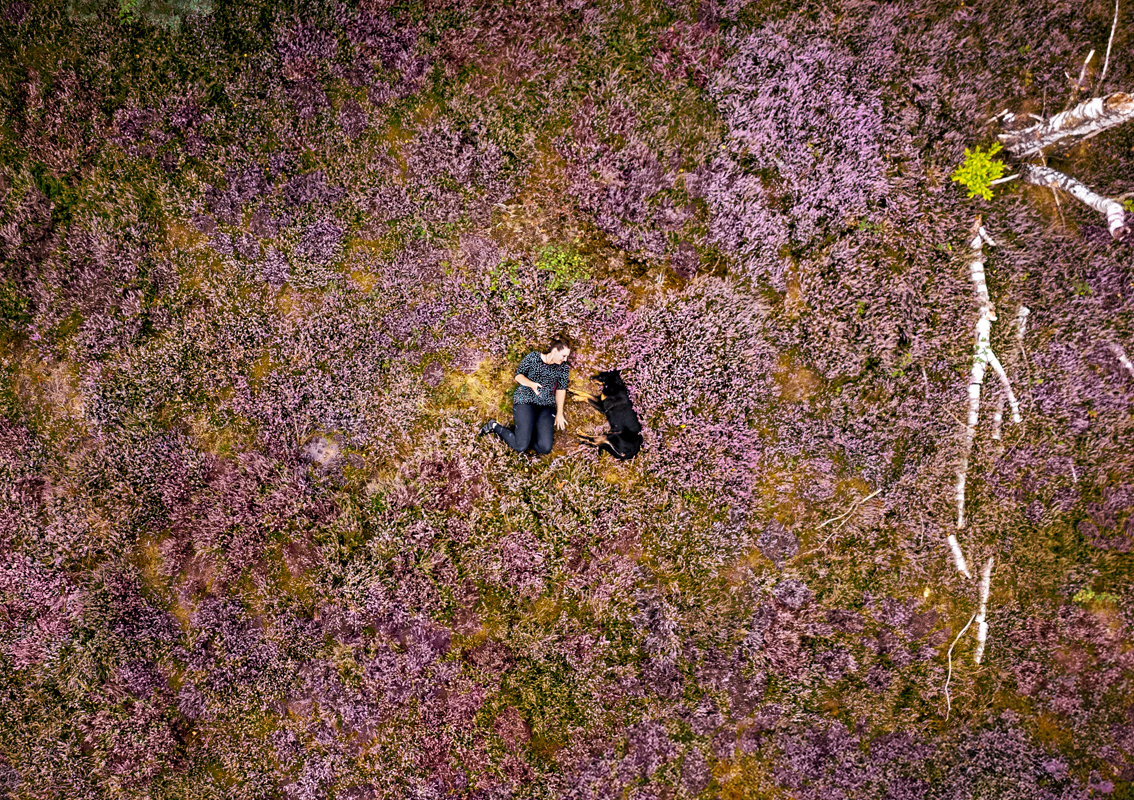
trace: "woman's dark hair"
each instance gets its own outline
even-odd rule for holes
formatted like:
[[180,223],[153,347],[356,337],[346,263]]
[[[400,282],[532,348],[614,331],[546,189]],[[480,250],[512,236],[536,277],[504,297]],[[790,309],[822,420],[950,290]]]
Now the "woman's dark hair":
[[552,338],[548,352],[549,352],[559,349],[571,349],[572,345],[570,339],[565,335],[560,334]]

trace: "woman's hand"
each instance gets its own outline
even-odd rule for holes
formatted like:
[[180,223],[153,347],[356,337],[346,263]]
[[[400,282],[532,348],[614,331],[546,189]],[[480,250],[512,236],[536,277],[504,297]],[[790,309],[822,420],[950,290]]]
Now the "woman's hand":
[[564,415],[560,413],[556,415],[555,421],[555,425],[557,429],[562,430],[566,430],[566,421]]
[[522,374],[518,373],[514,376],[514,380],[520,385],[528,388],[534,391],[537,396],[539,396],[542,385],[533,381]]

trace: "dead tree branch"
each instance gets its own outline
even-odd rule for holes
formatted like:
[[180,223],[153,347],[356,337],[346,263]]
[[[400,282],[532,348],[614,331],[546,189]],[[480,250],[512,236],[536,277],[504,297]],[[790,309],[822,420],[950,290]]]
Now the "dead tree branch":
[[951,700],[948,687],[951,680],[952,668],[951,655],[954,647],[959,640],[969,628],[976,616],[973,615],[951,644],[947,654],[948,662],[948,670],[947,679],[944,685],[944,689],[947,705],[946,721],[948,720],[951,709]]
[[1113,23],[1109,38],[1102,72],[1099,77],[1097,86],[1100,88],[1107,72],[1109,64],[1109,58],[1117,25],[1119,12],[1119,1],[1115,0],[1115,10]]
[[[1024,158],[1040,154],[1044,149],[1057,143],[1070,145],[1094,136],[1106,129],[1134,118],[1134,97],[1124,92],[1118,92],[1102,97],[1097,97],[1080,104],[1047,120],[1042,121],[1021,130],[1002,133],[998,136],[1008,153],[1017,158]],[[1009,115],[1004,118],[1009,121],[1015,117]]]
[[1126,212],[1122,204],[1115,200],[1099,195],[1077,180],[1049,167],[1033,164],[1026,164],[1022,167],[1021,174],[1023,181],[1039,186],[1048,186],[1065,191],[1086,205],[1105,216],[1112,237],[1117,240],[1124,239],[1131,231],[1125,223]]

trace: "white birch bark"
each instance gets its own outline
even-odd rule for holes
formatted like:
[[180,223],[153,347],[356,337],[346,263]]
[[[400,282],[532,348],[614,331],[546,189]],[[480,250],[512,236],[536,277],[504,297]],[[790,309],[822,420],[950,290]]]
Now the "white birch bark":
[[965,489],[968,461],[974,440],[979,415],[980,395],[987,363],[987,354],[991,352],[989,341],[991,304],[982,311],[976,326],[976,343],[973,364],[968,391],[968,414],[965,440],[962,458],[957,473],[956,498],[958,512],[957,521],[957,528],[961,530],[964,526]]
[[[976,341],[973,364],[968,391],[968,414],[965,443],[957,474],[956,492],[957,512],[957,529],[964,528],[964,504],[968,457],[971,452],[979,415],[980,395],[989,353],[991,353],[990,340],[991,321],[996,318],[995,310],[988,293],[984,269],[983,244],[992,241],[985,231],[978,216],[973,231],[973,237],[970,244],[973,251],[973,259],[970,265],[970,275],[975,288],[981,311],[976,326]],[[961,571],[969,576],[966,569]],[[959,548],[954,554],[956,559]]]
[[[1124,92],[1117,92],[1103,97],[1098,97],[1084,102],[1069,110],[1021,130],[1002,133],[998,136],[1010,154],[1018,158],[1023,158],[1039,154],[1046,148],[1064,140],[1080,140],[1092,137],[1106,129],[1134,118],[1134,97]],[[1013,115],[1006,115],[1005,119],[1011,119]],[[1072,144],[1076,142],[1068,141],[1064,144]]]
[[988,355],[989,364],[1000,379],[1007,396],[1008,403],[1012,413],[1012,422],[1017,423],[1022,421],[1017,400],[1015,396],[1006,373],[994,352],[989,348]]
[[1108,227],[1113,238],[1122,239],[1131,232],[1125,224],[1126,211],[1120,202],[1097,194],[1080,182],[1056,170],[1036,164],[1025,164],[1021,170],[1021,176],[1024,181],[1039,186],[1052,186],[1063,190],[1106,217]]
[[1115,12],[1107,48],[1102,72],[1098,80],[1098,85],[1100,88],[1108,70],[1110,53],[1117,25],[1119,13],[1119,1],[1115,0]]
[[974,656],[975,663],[979,665],[982,659],[987,638],[988,625],[986,621],[987,605],[990,589],[991,572],[993,565],[993,557],[989,557],[983,571],[980,592],[981,596],[979,608],[976,618],[977,626],[977,646]]
[[1127,356],[1124,350],[1120,345],[1112,343],[1109,347],[1112,352],[1118,360],[1121,365],[1134,377],[1134,365]]
[[[964,515],[965,493],[968,459],[971,453],[979,417],[980,396],[987,365],[991,366],[1002,382],[1012,413],[1013,422],[1017,423],[1021,421],[1019,406],[1006,373],[991,347],[990,340],[991,322],[997,318],[994,306],[988,292],[984,266],[983,244],[995,245],[978,217],[973,228],[973,237],[970,243],[973,253],[970,272],[980,308],[980,315],[975,327],[976,338],[971,376],[968,388],[968,416],[963,454],[958,468],[955,495],[957,506],[957,529],[963,529],[965,520]],[[971,578],[958,545],[951,541],[958,570]],[[999,439],[999,419],[995,419],[993,437]]]
[[947,540],[950,546],[954,559],[955,565],[958,571],[970,579],[973,578],[969,570],[961,548],[955,534],[949,534]]

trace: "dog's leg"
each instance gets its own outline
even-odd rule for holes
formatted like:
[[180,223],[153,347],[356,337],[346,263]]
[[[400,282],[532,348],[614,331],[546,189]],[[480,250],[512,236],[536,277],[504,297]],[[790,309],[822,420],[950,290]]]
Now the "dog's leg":
[[622,455],[619,454],[608,442],[604,441],[598,448],[602,452],[606,452],[613,456],[619,460],[624,460]]
[[606,443],[606,434],[601,434],[594,436],[583,434],[576,434],[576,438],[580,441],[593,446],[598,446]]

